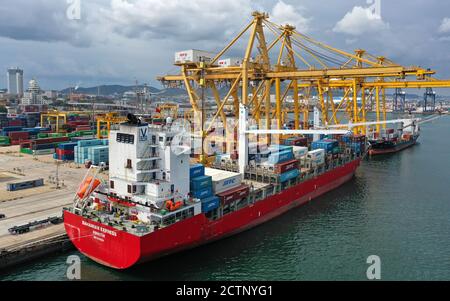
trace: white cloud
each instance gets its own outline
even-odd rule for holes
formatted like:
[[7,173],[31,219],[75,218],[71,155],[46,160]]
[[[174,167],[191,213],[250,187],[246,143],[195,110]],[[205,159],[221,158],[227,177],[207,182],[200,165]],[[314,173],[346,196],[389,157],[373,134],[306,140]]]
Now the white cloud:
[[272,22],[282,25],[288,24],[296,26],[297,31],[305,33],[308,32],[311,19],[303,16],[299,10],[303,10],[301,7],[295,7],[289,4],[287,4],[281,0],[279,0],[274,6],[270,15],[270,18]]
[[370,33],[377,32],[389,29],[389,24],[383,21],[380,15],[379,15],[374,12],[369,8],[364,8],[359,6],[355,6],[352,11],[347,13],[335,26],[333,29],[334,32],[345,33],[350,35],[357,36],[361,35],[365,33]]
[[442,21],[442,22],[439,28],[439,32],[442,33],[450,33],[450,18],[444,18]]
[[111,0],[110,6],[102,9],[102,16],[109,21],[110,28],[115,32],[121,35],[131,38],[166,39],[176,39],[182,41],[217,40],[223,40],[229,32],[228,30],[238,29],[242,24],[242,19],[248,19],[251,12],[251,2],[246,0],[198,0],[194,1],[178,0],[136,0],[132,1],[128,0]]

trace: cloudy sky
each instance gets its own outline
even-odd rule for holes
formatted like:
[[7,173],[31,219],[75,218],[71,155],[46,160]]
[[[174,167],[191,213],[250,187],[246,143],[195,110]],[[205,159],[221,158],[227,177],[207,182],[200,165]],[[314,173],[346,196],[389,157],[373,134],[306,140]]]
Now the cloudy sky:
[[[44,89],[58,89],[77,84],[84,86],[94,86],[100,84],[131,84],[136,80],[157,85],[154,77],[178,70],[172,64],[174,51],[194,48],[217,52],[251,20],[251,11],[258,10],[269,12],[273,22],[294,24],[299,31],[341,49],[349,51],[359,48],[367,49],[373,54],[385,56],[402,65],[417,65],[437,70],[439,78],[450,78],[450,1],[434,0],[399,0],[393,1],[381,0],[381,16],[368,9],[374,0],[208,0],[0,0],[0,71],[0,88],[6,86],[6,68],[17,65],[25,70],[25,79],[36,78]],[[77,9],[73,9],[77,1],[81,2],[80,19],[77,21]]]

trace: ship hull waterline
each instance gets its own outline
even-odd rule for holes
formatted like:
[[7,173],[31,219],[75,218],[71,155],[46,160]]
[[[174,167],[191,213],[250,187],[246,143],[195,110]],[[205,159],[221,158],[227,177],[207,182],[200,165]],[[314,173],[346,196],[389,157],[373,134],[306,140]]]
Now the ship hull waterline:
[[218,220],[210,221],[203,213],[142,236],[137,236],[85,218],[64,210],[64,222],[66,231],[71,241],[80,252],[100,264],[117,269],[126,269],[138,264],[177,252],[192,248],[224,238],[242,232],[272,219],[294,208],[302,205],[342,185],[352,179],[362,159],[358,158],[346,164],[297,185],[284,190],[239,210],[228,214]]

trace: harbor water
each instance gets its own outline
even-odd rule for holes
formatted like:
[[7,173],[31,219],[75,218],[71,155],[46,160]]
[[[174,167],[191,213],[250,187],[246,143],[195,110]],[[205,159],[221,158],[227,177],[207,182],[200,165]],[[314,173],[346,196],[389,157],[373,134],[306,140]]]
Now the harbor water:
[[123,271],[112,270],[93,262],[76,251],[55,255],[5,271],[0,271],[0,280],[66,280],[67,260],[68,255],[78,255],[81,260],[81,280],[366,280],[367,258],[371,255],[378,255],[381,261],[381,280],[450,280],[450,116],[445,116],[420,127],[422,131],[419,144],[400,153],[365,160],[352,181],[307,205],[290,211],[282,216],[246,232],[208,245],[170,256]]

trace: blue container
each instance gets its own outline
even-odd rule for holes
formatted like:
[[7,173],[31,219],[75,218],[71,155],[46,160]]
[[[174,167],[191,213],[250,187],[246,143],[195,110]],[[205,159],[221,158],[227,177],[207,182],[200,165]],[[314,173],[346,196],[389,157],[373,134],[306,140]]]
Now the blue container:
[[323,149],[326,151],[324,152],[330,153],[334,150],[333,149],[339,146],[339,144],[337,140],[333,140],[329,139],[327,140],[321,140],[312,142],[311,146],[312,150]]
[[293,151],[293,147],[292,146],[280,145],[270,145],[268,149],[272,152],[276,152]]
[[334,149],[333,147],[332,154],[336,155],[334,154],[337,154],[341,153],[341,148],[339,147],[335,147]]
[[361,144],[359,143],[352,143],[350,146],[350,147],[354,152],[358,154],[361,153]]
[[36,180],[32,180],[14,183],[7,183],[7,191],[15,191],[19,190],[32,188],[35,187],[39,187],[44,185],[44,180],[42,179],[38,179]]
[[9,132],[22,131],[23,127],[21,126],[7,126],[9,127],[4,127],[2,130],[3,136],[8,136],[8,134]]
[[271,164],[277,164],[285,162],[294,159],[294,156],[292,151],[282,151],[284,152],[273,153],[269,156],[268,161]]
[[202,205],[202,212],[205,213],[209,212],[218,208],[220,203],[220,201],[218,197],[214,196],[212,196],[201,201]]
[[292,170],[291,170],[281,174],[279,180],[280,178],[280,182],[282,182],[282,183],[295,178],[299,176],[300,174],[299,170],[298,169],[294,169]]
[[200,177],[205,175],[205,169],[204,165],[200,164],[195,164],[190,166],[190,179],[197,178],[195,177]]
[[74,150],[77,145],[78,144],[73,142],[71,143],[65,143],[59,144],[58,148],[62,150]]
[[199,177],[198,177],[191,179],[190,184],[191,191],[197,191],[212,186],[212,177],[210,176],[201,176]]
[[102,145],[102,140],[98,139],[94,139],[92,140],[84,140],[78,141],[78,146],[81,147],[98,146]]
[[203,199],[211,197],[213,194],[212,187],[207,187],[205,188],[200,190],[192,191],[192,196],[199,199]]
[[41,132],[40,131],[40,130],[36,128],[23,128],[22,131],[26,131],[27,132],[31,135],[36,135]]
[[53,143],[49,144],[39,144],[33,145],[33,149],[36,150],[42,150],[51,149],[55,148],[55,144]]

